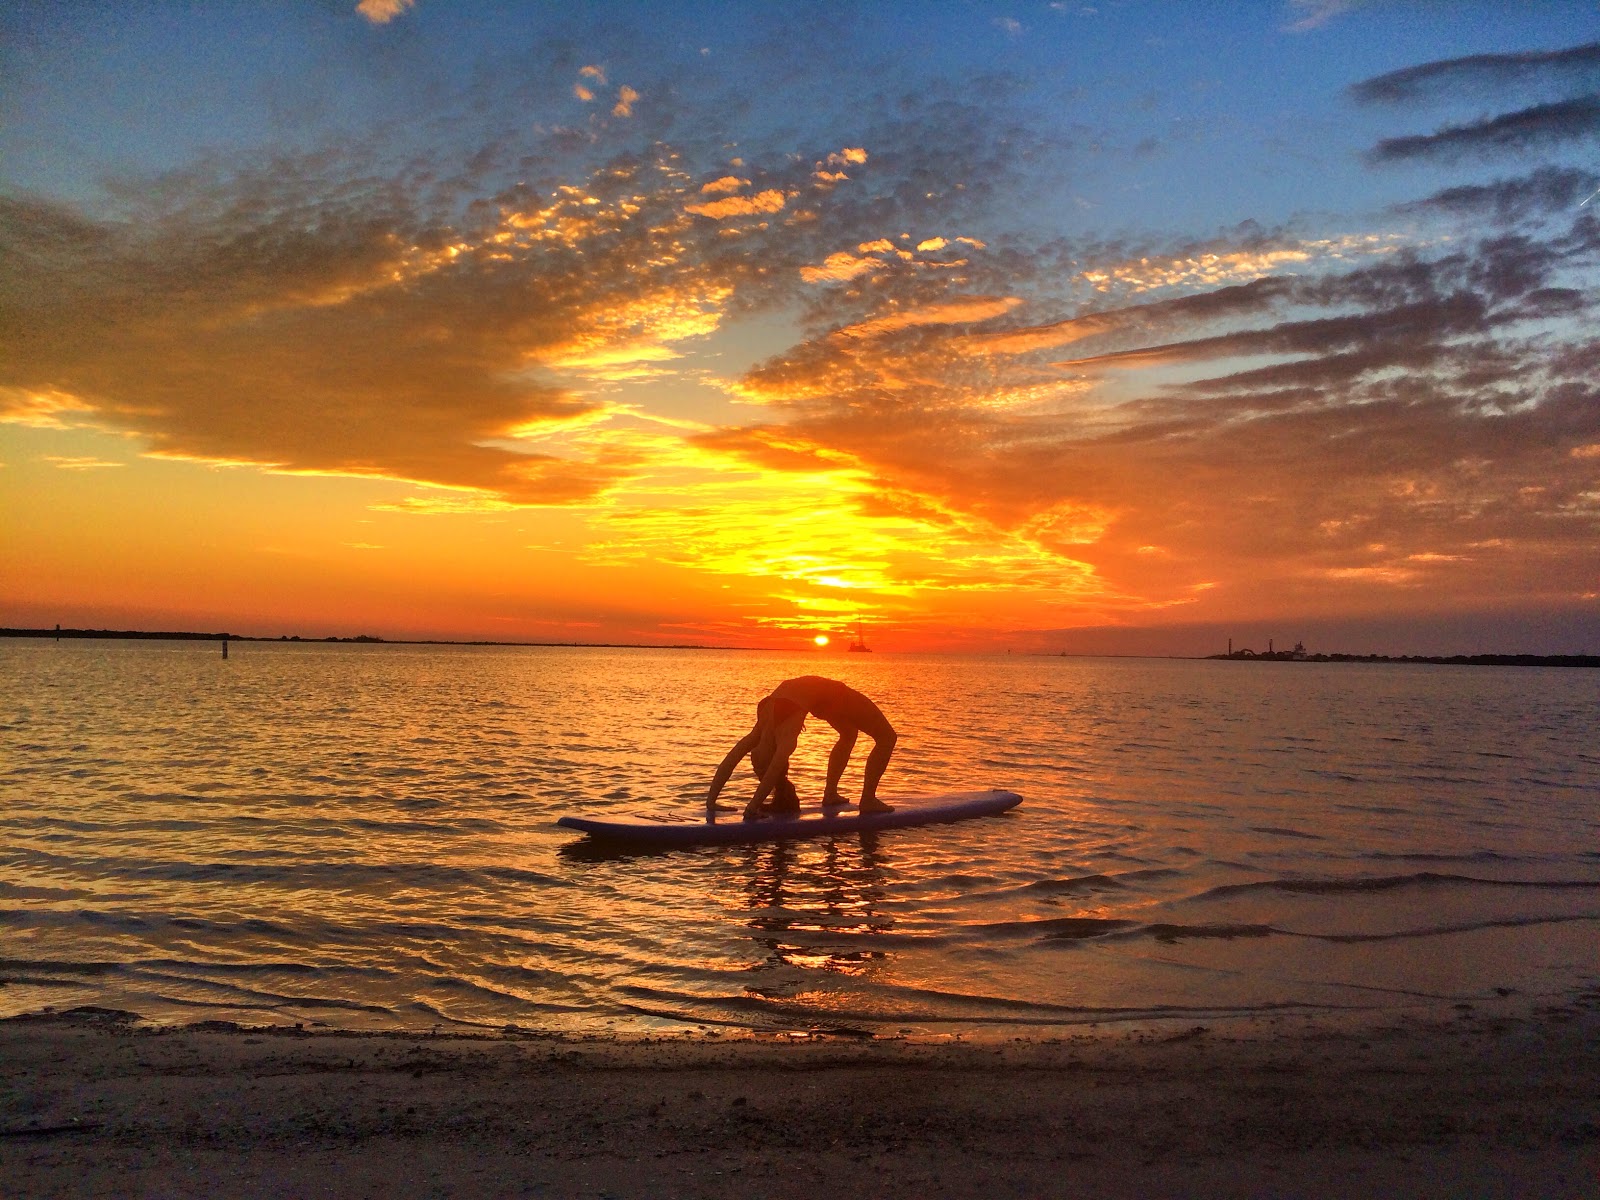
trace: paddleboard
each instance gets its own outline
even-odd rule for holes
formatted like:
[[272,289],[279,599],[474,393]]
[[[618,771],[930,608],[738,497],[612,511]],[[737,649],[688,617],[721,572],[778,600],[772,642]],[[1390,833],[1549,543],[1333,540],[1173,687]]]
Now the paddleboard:
[[588,834],[593,839],[656,846],[678,846],[756,842],[874,831],[952,822],[1000,813],[1019,805],[1023,797],[1014,792],[994,789],[892,798],[893,812],[862,815],[853,807],[834,810],[806,809],[796,817],[769,817],[745,822],[737,811],[717,814],[709,820],[702,813],[639,813],[603,818],[564,816],[556,824]]

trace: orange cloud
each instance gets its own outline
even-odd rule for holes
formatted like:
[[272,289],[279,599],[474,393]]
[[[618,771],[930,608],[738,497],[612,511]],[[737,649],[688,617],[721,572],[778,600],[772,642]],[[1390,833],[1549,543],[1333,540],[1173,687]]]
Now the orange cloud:
[[618,100],[612,110],[614,117],[625,118],[632,116],[634,104],[640,99],[640,93],[631,87],[624,85],[619,89]]
[[844,337],[863,338],[876,336],[918,326],[975,323],[991,320],[1013,310],[1023,302],[1020,297],[958,297],[953,299],[911,309],[887,313],[840,329],[838,335]]
[[59,469],[77,471],[124,467],[125,463],[84,456],[45,455],[42,460]]
[[1362,257],[1395,253],[1407,242],[1398,234],[1353,234],[1337,238],[1308,240],[1289,245],[1254,249],[1219,250],[1172,257],[1143,257],[1083,271],[1083,278],[1097,290],[1106,291],[1118,286],[1134,292],[1177,287],[1219,287],[1276,273],[1288,267],[1347,261]]
[[822,266],[801,266],[799,274],[806,283],[846,282],[883,265],[880,259],[864,257],[841,251],[828,255]]
[[386,24],[413,7],[416,0],[360,0],[356,7],[356,11],[374,25]]
[[700,204],[685,205],[688,212],[718,220],[722,220],[729,217],[765,214],[781,211],[787,203],[787,198],[781,190],[768,189],[747,197],[730,196],[724,199]]
[[52,388],[33,389],[16,387],[0,387],[0,422],[9,423],[43,429],[66,429],[87,421],[96,411],[95,406],[83,399]]

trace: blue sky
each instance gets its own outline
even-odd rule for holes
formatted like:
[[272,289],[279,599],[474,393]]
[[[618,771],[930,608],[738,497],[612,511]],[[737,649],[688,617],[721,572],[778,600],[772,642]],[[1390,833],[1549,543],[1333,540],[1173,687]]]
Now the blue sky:
[[[1299,213],[1355,213],[1417,190],[1416,174],[1363,171],[1358,153],[1394,126],[1388,114],[1363,111],[1343,95],[1352,82],[1424,61],[1560,47],[1600,36],[1600,12],[1594,4],[1377,4],[1317,7],[1278,3],[921,4],[809,5],[786,11],[763,5],[420,4],[382,25],[353,18],[350,5],[323,4],[16,5],[4,19],[6,85],[0,151],[9,184],[93,205],[104,179],[184,169],[198,160],[376,139],[396,150],[474,133],[489,137],[522,119],[560,119],[575,68],[594,60],[656,97],[658,122],[781,154],[822,132],[864,133],[887,101],[940,88],[957,97],[979,91],[996,114],[1054,142],[1056,178],[1040,178],[1024,214],[1067,234],[1156,229],[1198,234],[1245,218],[1277,223]],[[1447,97],[1429,113],[1441,124],[1484,111],[1482,97]]]

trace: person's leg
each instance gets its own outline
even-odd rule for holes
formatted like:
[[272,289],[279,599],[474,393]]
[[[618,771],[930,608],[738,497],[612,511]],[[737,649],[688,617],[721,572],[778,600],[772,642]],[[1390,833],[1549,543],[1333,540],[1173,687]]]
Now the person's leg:
[[839,737],[829,756],[825,789],[822,803],[824,807],[839,807],[847,803],[839,793],[838,786],[857,740],[858,733],[852,726],[835,726]]
[[862,814],[891,811],[893,807],[876,798],[876,787],[887,766],[897,741],[896,733],[885,720],[883,729],[874,734],[874,745],[865,763],[863,790],[859,810]]

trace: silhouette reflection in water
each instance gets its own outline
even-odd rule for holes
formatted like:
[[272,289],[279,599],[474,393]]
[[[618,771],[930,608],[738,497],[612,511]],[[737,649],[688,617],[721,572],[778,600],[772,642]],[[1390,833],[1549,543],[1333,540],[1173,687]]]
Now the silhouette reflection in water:
[[745,993],[763,1007],[780,1006],[771,1016],[820,1032],[867,1032],[820,1025],[819,1020],[849,1016],[838,1008],[851,1007],[853,988],[839,989],[836,981],[820,982],[814,972],[868,980],[889,966],[890,952],[872,945],[872,936],[892,932],[893,920],[885,911],[890,870],[877,835],[869,833],[853,838],[755,844],[741,849],[739,866],[745,877],[742,895],[748,915],[746,923],[761,957],[751,967],[761,980],[746,986]]

